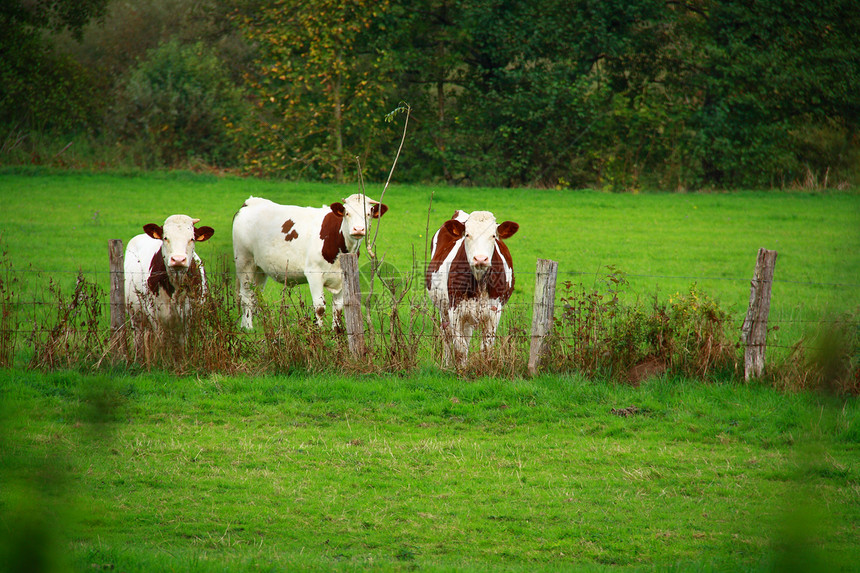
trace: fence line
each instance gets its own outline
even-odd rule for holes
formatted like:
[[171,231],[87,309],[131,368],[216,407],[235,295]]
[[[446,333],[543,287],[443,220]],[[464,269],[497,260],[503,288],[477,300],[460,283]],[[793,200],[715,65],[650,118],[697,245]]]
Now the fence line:
[[[785,318],[771,316],[768,320],[769,324],[787,325],[820,324],[824,325],[829,324],[851,324],[860,326],[860,319],[847,321],[830,315],[817,319]],[[42,307],[57,308],[58,300],[46,301],[23,301],[11,302],[7,304],[7,308],[20,310],[30,307]],[[518,309],[521,311],[528,311],[534,308],[533,302],[509,302],[504,306],[509,312],[513,309]],[[111,303],[107,300],[97,304],[103,311],[110,309]],[[733,321],[740,325],[743,321],[742,317]],[[415,303],[410,303],[404,307],[421,306]],[[109,297],[109,293],[105,293],[103,297]],[[430,309],[429,300],[426,306]],[[383,305],[373,304],[374,307]],[[300,286],[292,288],[302,288]]]
[[[749,278],[628,274],[605,267],[608,272],[565,271],[563,277],[595,277],[595,283],[605,285],[600,289],[579,284],[572,290],[568,280],[564,282],[566,290],[556,290],[557,270],[553,272],[552,288],[535,287],[535,302],[519,301],[508,303],[502,323],[507,330],[500,335],[519,344],[532,343],[529,371],[535,373],[543,339],[551,332],[554,340],[563,344],[596,345],[612,334],[615,329],[639,309],[633,306],[609,307],[603,296],[607,294],[625,293],[630,280],[647,279],[713,281],[729,281],[750,284]],[[56,328],[43,328],[36,316],[42,307],[56,308],[60,314],[70,312],[80,300],[69,303],[62,299],[75,291],[52,282],[43,300],[20,301],[11,293],[8,278],[31,273],[38,276],[62,274],[89,277],[110,276],[112,287],[107,293],[94,284],[96,290],[86,291],[80,311],[111,309],[111,333],[124,329],[125,321],[121,318],[115,320],[118,304],[124,308],[113,295],[124,288],[115,271],[48,271],[29,268],[24,270],[5,269],[7,284],[0,294],[5,294],[4,309],[27,310],[31,313],[23,322],[33,327],[19,330],[0,328],[2,334],[56,335]],[[392,274],[407,288],[399,291],[413,294],[399,306],[384,286],[375,286],[374,299],[369,303],[366,293],[359,293],[358,276],[367,266],[359,267],[353,254],[349,260],[355,280],[354,299],[347,307],[365,307],[369,319],[372,312],[380,312],[374,318],[385,325],[384,313],[398,308],[404,311],[425,313],[421,321],[409,323],[414,327],[408,339],[419,342],[438,341],[441,333],[435,322],[437,314],[425,293],[423,277],[426,263],[415,264],[402,274],[395,268]],[[786,345],[774,340],[766,342],[767,333],[776,325],[803,324],[837,324],[860,325],[860,321],[847,321],[834,318],[816,320],[805,318],[768,317],[765,310],[763,327],[759,327],[760,338],[741,335],[747,353],[763,351],[767,347],[789,349],[795,348],[797,344]],[[860,283],[818,283],[807,281],[779,280],[770,275],[762,280],[757,269],[752,281],[754,292],[758,283],[766,285],[789,284],[831,288],[860,288]],[[364,354],[363,340],[358,346],[353,344],[355,336],[363,335],[363,318],[360,310],[356,319],[348,328],[350,348],[357,357]],[[207,276],[211,285],[222,285],[229,290],[235,273],[225,269],[222,261],[216,272],[209,268]],[[516,273],[521,283],[533,276],[539,280],[547,272],[541,270],[540,266],[533,272],[520,270]],[[559,299],[562,303],[561,316],[552,311],[552,304],[537,297],[544,290],[550,293],[551,303]],[[237,305],[234,296],[223,296],[227,290],[220,293],[220,299],[225,300],[228,315],[236,315]],[[313,305],[294,301],[291,294],[288,307],[299,308],[309,316],[313,315]],[[515,321],[530,311],[533,318],[531,332]],[[247,333],[235,328],[230,333],[245,338],[260,337],[259,333]],[[565,315],[572,307],[567,302],[582,299],[582,304],[571,314]],[[112,253],[112,264],[121,270],[121,258]],[[737,329],[747,333],[748,316],[741,325],[735,325]],[[598,293],[600,297],[585,304],[585,297]],[[305,288],[299,284],[295,287],[284,287],[284,292],[292,292],[292,288]],[[541,311],[549,315],[541,321],[537,318]],[[758,367],[752,376],[760,376],[762,368]],[[590,329],[584,334],[575,332],[584,328]],[[331,314],[331,307],[327,304],[327,314]],[[611,282],[626,284],[612,286]],[[754,305],[751,294],[750,309]],[[663,308],[672,303],[665,301]],[[114,345],[113,335],[110,345]]]
[[[638,274],[621,271],[620,276],[624,278],[706,281],[725,281],[749,283],[750,277],[722,277],[687,275]],[[31,273],[35,275],[53,275],[60,274],[74,276],[81,274],[85,276],[110,276],[110,270],[95,270],[87,271],[63,269],[59,270],[35,269],[9,269],[9,273],[16,274]],[[772,284],[787,284],[828,287],[855,288],[860,288],[860,283],[842,282],[820,282],[774,278]],[[565,271],[559,270],[559,276],[603,277],[607,275],[592,271]],[[226,271],[212,270],[204,264],[207,276],[234,276],[234,271]],[[520,277],[536,276],[536,271],[524,270],[515,268],[515,276]],[[401,276],[416,276],[414,270],[401,272]],[[420,270],[422,278],[424,270],[429,263],[425,263],[425,267]],[[319,274],[327,274],[323,271],[318,271]]]

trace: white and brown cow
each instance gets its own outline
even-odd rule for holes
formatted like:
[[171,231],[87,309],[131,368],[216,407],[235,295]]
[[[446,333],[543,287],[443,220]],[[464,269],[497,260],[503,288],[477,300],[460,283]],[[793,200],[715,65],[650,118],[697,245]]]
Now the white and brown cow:
[[435,234],[432,241],[431,260],[426,271],[425,284],[431,299],[441,315],[441,328],[443,339],[443,364],[449,366],[452,350],[457,367],[465,365],[473,329],[477,327],[482,330],[482,351],[493,345],[503,306],[510,298],[514,285],[514,277],[511,254],[503,241],[516,233],[520,225],[510,220],[497,225],[494,214],[487,211],[466,212],[458,210]]
[[339,258],[339,253],[355,253],[369,230],[371,220],[382,216],[389,207],[360,194],[354,194],[341,201],[319,208],[280,205],[264,198],[250,197],[235,215],[233,223],[233,242],[242,328],[252,329],[255,304],[255,288],[261,288],[269,277],[280,283],[293,284],[305,283],[309,285],[318,325],[322,325],[325,312],[325,289],[332,294],[333,328],[339,329],[343,304],[343,278]]
[[208,240],[215,232],[208,226],[196,227],[197,220],[185,215],[172,215],[161,225],[151,223],[143,226],[145,233],[133,237],[128,243],[124,259],[125,295],[138,343],[142,325],[147,322],[152,329],[159,332],[184,326],[191,308],[193,298],[199,298],[205,290],[205,273],[200,258],[195,251],[196,243]]

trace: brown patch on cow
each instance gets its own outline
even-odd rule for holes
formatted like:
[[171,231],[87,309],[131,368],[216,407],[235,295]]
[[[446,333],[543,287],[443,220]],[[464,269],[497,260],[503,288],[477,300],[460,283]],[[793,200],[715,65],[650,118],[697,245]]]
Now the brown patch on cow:
[[282,226],[282,232],[285,236],[284,240],[288,242],[298,238],[298,234],[294,228],[295,223],[292,219],[288,219]]
[[[447,221],[439,230],[436,236],[436,247],[425,273],[425,287],[430,290],[431,284],[431,277],[440,267],[458,241],[462,236],[462,231],[459,235],[455,233],[459,227],[449,225]],[[459,211],[456,211],[454,216],[456,216]]]
[[508,284],[505,269],[505,264],[512,269],[512,259],[509,251],[502,241],[497,239],[490,267],[484,274],[480,282],[476,280],[466,257],[465,244],[461,242],[450,266],[447,285],[450,307],[455,307],[462,301],[479,296],[482,292],[486,292],[487,296],[492,299],[498,299],[503,305],[509,300],[514,288],[515,276],[511,274],[511,283]]
[[330,264],[334,264],[339,253],[344,253],[348,252],[346,246],[345,239],[341,231],[341,225],[343,217],[337,215],[334,211],[327,214],[324,218],[321,227],[320,234],[320,238],[323,242],[321,253],[324,259]]
[[450,307],[455,307],[463,300],[475,297],[478,292],[478,284],[472,272],[466,256],[464,243],[460,243],[450,265],[448,276],[447,288]]
[[160,287],[164,289],[168,296],[172,296],[175,291],[175,287],[170,283],[161,250],[159,249],[153,256],[150,265],[150,274],[147,280],[147,287],[154,295],[158,295]]
[[508,301],[513,291],[515,280],[515,275],[511,272],[511,281],[508,285],[505,269],[505,266],[512,269],[512,257],[508,248],[502,240],[496,240],[496,248],[493,255],[491,268],[488,273],[487,282],[488,293],[491,298],[499,298],[503,305]]
[[[159,289],[163,289],[167,293],[168,297],[172,297],[176,291],[176,287],[170,280],[161,251],[159,249],[153,256],[150,265],[150,274],[147,280],[147,288],[156,297],[159,293]],[[192,260],[183,278],[183,286],[196,296],[202,295],[202,275],[196,261]]]

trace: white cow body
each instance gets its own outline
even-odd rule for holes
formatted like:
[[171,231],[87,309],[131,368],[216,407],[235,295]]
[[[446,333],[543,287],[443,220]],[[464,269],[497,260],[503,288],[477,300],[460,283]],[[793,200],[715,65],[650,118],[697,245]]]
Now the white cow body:
[[145,233],[133,237],[127,245],[124,262],[125,288],[126,303],[136,330],[146,322],[155,330],[173,329],[185,323],[192,304],[188,295],[200,296],[205,288],[205,274],[201,260],[195,251],[195,243],[207,240],[215,231],[210,227],[194,227],[199,220],[183,215],[173,215],[166,220],[163,226],[148,224],[144,226]]
[[371,219],[381,217],[388,207],[359,194],[354,194],[344,200],[321,208],[281,205],[265,199],[250,196],[233,219],[233,242],[242,328],[249,329],[253,328],[253,312],[256,304],[254,289],[261,288],[269,277],[280,283],[293,284],[308,283],[315,309],[317,324],[322,325],[325,308],[325,291],[332,293],[333,327],[338,329],[343,305],[343,278],[338,254],[356,252],[369,229]]
[[493,214],[486,211],[465,212],[459,211],[434,234],[431,261],[424,280],[430,297],[440,314],[443,343],[443,364],[449,365],[452,351],[458,367],[464,365],[468,354],[469,343],[475,328],[480,328],[482,332],[481,350],[486,350],[493,344],[503,308],[513,292],[514,277],[510,252],[502,241],[517,232],[518,224],[508,221],[498,225]]

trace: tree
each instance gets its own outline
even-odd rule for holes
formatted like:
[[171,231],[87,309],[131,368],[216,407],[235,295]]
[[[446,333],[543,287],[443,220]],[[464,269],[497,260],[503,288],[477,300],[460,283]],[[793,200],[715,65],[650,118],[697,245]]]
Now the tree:
[[71,59],[53,53],[44,32],[68,31],[78,38],[86,22],[103,15],[109,0],[5,0],[0,6],[0,123],[7,126],[30,127],[34,126],[67,129],[85,119],[89,97],[88,82],[82,69]]
[[243,150],[243,140],[240,126],[248,112],[247,106],[239,90],[232,82],[225,66],[212,50],[201,42],[185,45],[173,39],[150,51],[123,83],[123,90],[115,103],[116,129],[123,142],[142,142],[148,150],[148,156],[154,158],[157,166],[184,167],[190,162],[198,162],[223,167],[235,167],[240,160]]
[[[252,166],[264,172],[279,172],[293,177],[330,178],[342,182],[354,156],[368,157],[381,130],[388,90],[382,81],[385,56],[374,49],[373,33],[375,20],[388,8],[388,3],[374,0],[319,0],[313,3],[280,1],[260,6],[252,13],[242,15],[241,25],[249,42],[257,44],[258,54],[253,70],[247,74],[248,85],[254,95],[260,118],[256,132],[261,152],[250,159]],[[369,168],[374,171],[373,157]]]
[[[860,21],[860,13],[852,0],[829,0],[811,5],[798,0],[773,0],[755,3],[726,0],[694,2],[681,9],[673,52],[683,63],[667,77],[667,83],[675,93],[688,93],[691,107],[690,124],[696,135],[688,141],[689,164],[700,171],[698,185],[721,186],[754,186],[786,184],[797,178],[808,165],[803,156],[803,140],[811,131],[830,125],[840,126],[848,146],[853,138],[856,149],[860,106]],[[819,168],[836,167],[840,159],[832,155]]]

